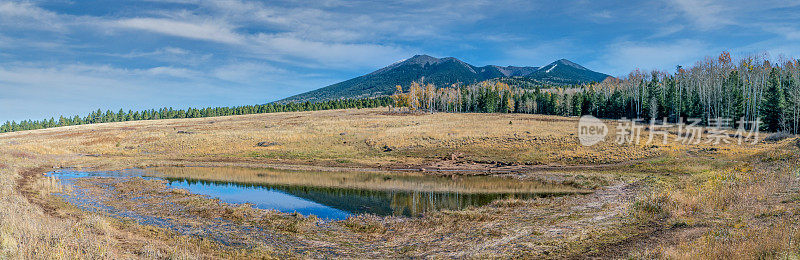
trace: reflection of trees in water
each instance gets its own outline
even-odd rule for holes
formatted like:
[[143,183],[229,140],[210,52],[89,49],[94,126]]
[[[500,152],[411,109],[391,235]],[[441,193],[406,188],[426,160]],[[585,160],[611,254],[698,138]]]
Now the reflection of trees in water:
[[[554,195],[561,195],[566,193],[472,193],[468,194],[453,192],[399,191],[371,190],[347,188],[286,185],[243,183],[182,178],[164,178],[170,182],[182,182],[190,184],[197,184],[221,186],[231,186],[254,189],[265,189],[278,191],[351,213],[368,213],[378,215],[394,215],[417,216],[427,212],[444,209],[451,210],[459,210],[471,206],[482,206],[498,199],[513,197],[523,199]],[[253,198],[257,199],[269,199],[267,198]]]
[[301,186],[332,187],[356,189],[408,191],[420,191],[450,193],[456,192],[465,193],[529,193],[552,192],[581,192],[581,190],[569,186],[531,181],[526,181],[503,177],[491,176],[465,176],[454,179],[447,177],[423,175],[418,173],[390,173],[344,172],[324,172],[245,168],[239,167],[161,167],[151,169],[158,176],[243,183],[262,183]]
[[490,203],[495,200],[511,197],[526,198],[538,197],[548,195],[546,194],[474,194],[446,193],[426,192],[413,191],[409,192],[392,192],[389,194],[390,198],[390,203],[393,215],[401,215],[414,216],[433,211],[445,209],[450,210],[459,210],[471,206],[482,206]]

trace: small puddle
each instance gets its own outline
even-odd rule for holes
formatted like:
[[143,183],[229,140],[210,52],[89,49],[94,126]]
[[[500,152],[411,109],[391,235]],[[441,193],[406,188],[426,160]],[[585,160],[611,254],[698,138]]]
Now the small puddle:
[[[86,178],[126,178],[141,177],[147,179],[168,181],[170,188],[183,189],[195,194],[205,195],[229,203],[248,203],[257,208],[275,210],[287,213],[295,212],[331,220],[342,220],[353,214],[373,214],[381,216],[402,216],[415,217],[435,210],[455,210],[483,206],[499,199],[512,198],[527,199],[539,197],[565,195],[586,192],[569,186],[551,184],[500,177],[484,176],[464,176],[456,178],[424,175],[417,173],[320,172],[230,167],[157,167],[153,168],[104,172],[61,170],[50,173],[61,180],[63,184],[75,186],[75,180]],[[77,192],[63,196],[73,204],[97,203],[90,198],[81,195],[80,189],[73,187]],[[150,222],[158,222],[158,219],[151,219]]]

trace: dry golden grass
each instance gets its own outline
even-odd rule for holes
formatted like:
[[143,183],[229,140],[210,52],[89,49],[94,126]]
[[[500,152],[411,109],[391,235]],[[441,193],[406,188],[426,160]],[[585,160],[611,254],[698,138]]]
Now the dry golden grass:
[[[207,257],[274,257],[282,253],[266,244],[250,249],[230,249],[205,240],[175,235],[169,231],[79,211],[47,194],[65,190],[55,182],[39,175],[54,167],[91,167],[97,169],[120,169],[149,166],[193,165],[238,166],[276,166],[301,165],[314,169],[328,169],[332,166],[381,168],[434,167],[493,168],[496,163],[528,165],[498,168],[514,170],[522,178],[583,182],[580,187],[606,186],[593,195],[529,200],[506,200],[484,207],[454,212],[443,211],[418,219],[401,219],[364,216],[346,221],[342,228],[318,236],[310,222],[274,218],[269,227],[282,227],[284,233],[300,234],[330,249],[332,255],[359,257],[378,257],[384,254],[399,257],[582,257],[586,254],[603,257],[725,258],[789,258],[797,256],[797,223],[800,201],[796,181],[798,147],[794,140],[754,145],[686,145],[672,141],[665,145],[614,145],[614,126],[606,142],[590,147],[580,146],[577,137],[577,118],[508,114],[388,114],[382,109],[263,114],[213,118],[145,121],[90,125],[0,134],[0,250],[9,258],[117,258],[121,257],[184,258],[197,254]],[[211,208],[233,219],[243,219],[254,212],[238,208],[220,208],[203,199],[186,200],[197,209]],[[379,243],[371,253],[352,248],[351,239],[362,239],[368,243]],[[584,168],[538,168],[542,165],[578,165]],[[170,191],[163,196],[188,197],[184,191]],[[260,141],[270,144],[265,147],[256,146]],[[328,257],[309,253],[306,257]]]
[[[12,133],[0,135],[0,140],[14,140],[13,149],[21,153],[46,154],[85,154],[144,159],[231,159],[289,163],[375,166],[397,164],[410,164],[417,165],[449,157],[456,152],[463,153],[462,159],[482,162],[493,161],[534,164],[554,164],[609,163],[654,156],[667,149],[658,149],[643,145],[622,146],[606,143],[590,147],[579,146],[577,136],[577,119],[532,115],[502,114],[422,114],[410,116],[378,113],[382,109],[263,114],[212,118],[129,122],[69,127]],[[275,143],[267,147],[255,146],[260,142]],[[177,133],[184,130],[191,134]]]
[[[3,255],[12,257],[29,259],[36,258],[85,258],[108,257],[112,256],[115,249],[111,240],[97,235],[103,231],[95,226],[77,225],[85,219],[68,219],[56,218],[49,215],[41,208],[29,202],[16,188],[16,178],[20,178],[16,173],[18,163],[6,159],[6,163],[13,166],[0,169],[3,178],[0,178],[0,216],[0,249]],[[38,182],[33,186],[51,191],[60,190],[60,185],[44,179]]]
[[798,197],[798,164],[798,151],[792,140],[769,145],[769,150],[755,149],[746,155],[737,152],[735,156],[715,155],[715,159],[693,162],[698,166],[692,174],[674,176],[660,181],[654,185],[654,196],[642,200],[651,204],[668,215],[663,224],[665,230],[660,239],[652,239],[639,245],[640,249],[631,253],[631,257],[650,258],[693,259],[793,259],[800,256],[800,247],[796,242],[799,235],[797,221],[800,217],[800,205],[792,199]]

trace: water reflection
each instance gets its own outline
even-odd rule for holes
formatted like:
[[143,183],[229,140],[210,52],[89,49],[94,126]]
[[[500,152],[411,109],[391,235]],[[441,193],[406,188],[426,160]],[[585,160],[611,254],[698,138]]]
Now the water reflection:
[[186,189],[193,193],[201,194],[219,198],[225,202],[236,203],[252,203],[258,208],[273,209],[283,212],[295,212],[332,219],[344,219],[350,214],[366,213],[384,216],[418,216],[427,212],[444,209],[457,210],[472,206],[483,206],[495,200],[506,198],[516,198],[525,199],[546,196],[572,194],[583,191],[571,187],[530,181],[523,181],[507,178],[481,176],[463,177],[455,179],[411,173],[326,172],[281,170],[256,168],[224,167],[163,167],[149,169],[155,176],[159,176],[169,181],[172,187]]
[[306,215],[314,215],[325,218],[334,219],[342,219],[347,217],[348,213],[357,214],[366,213],[379,215],[410,216],[417,216],[427,212],[444,209],[453,210],[459,210],[471,206],[482,206],[501,198],[519,198],[524,199],[552,195],[568,194],[567,192],[557,193],[548,192],[536,193],[478,193],[436,192],[412,190],[379,190],[310,186],[243,183],[165,177],[173,188],[179,188],[186,189],[193,193],[201,194],[219,198],[223,201],[234,203],[252,203],[258,208],[273,209],[283,212],[296,212]]
[[[366,213],[384,216],[416,216],[436,210],[459,210],[472,206],[482,206],[499,199],[510,198],[528,199],[537,197],[583,193],[588,192],[568,186],[498,177],[478,176],[452,178],[409,173],[330,172],[282,170],[258,168],[224,167],[157,167],[155,168],[100,172],[92,171],[59,171],[51,172],[69,186],[74,186],[76,180],[84,178],[125,178],[141,177],[152,180],[166,180],[171,188],[185,189],[192,193],[217,198],[224,202],[241,204],[248,203],[258,208],[275,210],[288,213],[296,212],[305,215],[312,215],[333,220],[345,219],[352,214]],[[77,188],[73,194],[64,196],[73,199],[72,203],[91,202],[92,198],[82,195],[81,190]]]

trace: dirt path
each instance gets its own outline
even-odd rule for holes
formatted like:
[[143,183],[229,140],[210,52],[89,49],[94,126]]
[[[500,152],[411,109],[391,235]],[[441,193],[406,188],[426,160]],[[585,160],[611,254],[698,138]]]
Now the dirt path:
[[37,191],[33,190],[32,184],[39,178],[44,177],[42,176],[53,167],[37,167],[35,168],[31,168],[25,169],[20,172],[20,178],[17,179],[15,190],[19,191],[28,202],[38,206],[48,215],[53,217],[62,218],[69,217],[62,214],[59,214],[56,206],[46,203],[38,197]]
[[[800,170],[790,163],[778,165],[770,163],[758,162],[755,168],[764,171],[776,172],[775,180],[776,191],[757,203],[742,202],[736,210],[740,211],[738,221],[751,225],[764,228],[771,227],[782,220],[797,223],[800,219]],[[678,225],[668,225],[664,223],[650,227],[651,231],[636,236],[616,244],[608,246],[601,252],[591,256],[603,259],[637,258],[630,253],[635,252],[641,254],[660,252],[665,248],[669,248],[690,241],[696,241],[706,235],[711,231],[721,227],[716,227],[712,224]],[[771,214],[759,215],[765,209],[772,210]],[[788,175],[781,173],[787,169],[789,171]],[[637,257],[649,258],[646,254]]]
[[395,168],[391,170],[412,171],[435,172],[448,173],[452,172],[461,173],[482,173],[486,174],[505,173],[535,172],[552,171],[579,170],[595,170],[612,168],[631,165],[638,163],[655,160],[651,158],[639,159],[615,163],[601,164],[565,165],[508,165],[500,163],[491,164],[485,163],[465,162],[445,160],[414,168],[399,169]]

